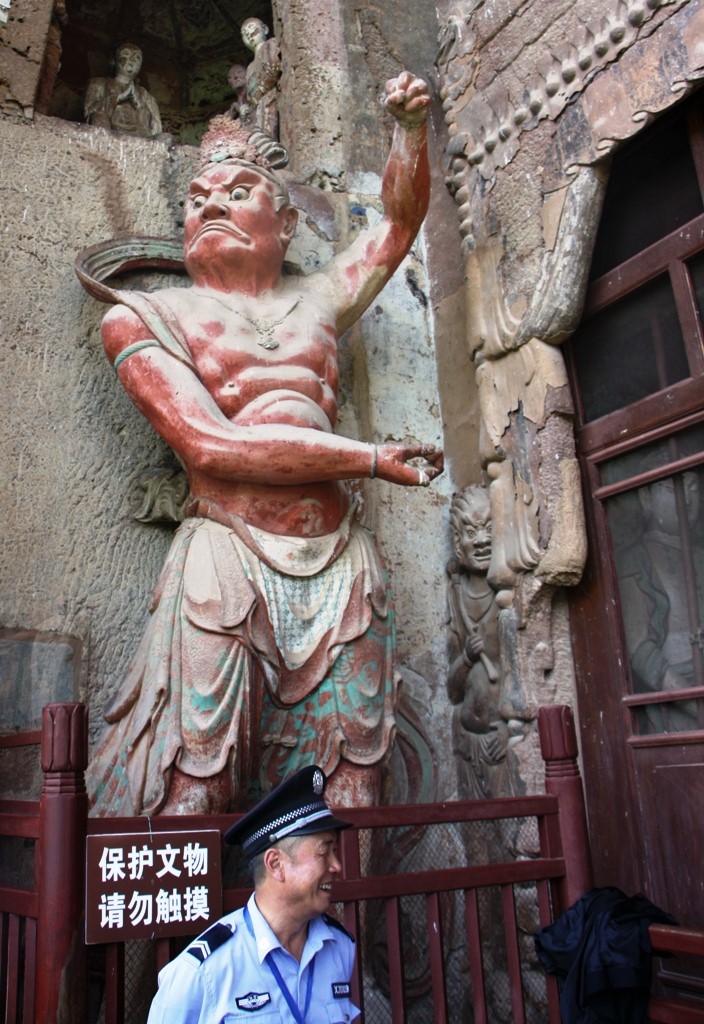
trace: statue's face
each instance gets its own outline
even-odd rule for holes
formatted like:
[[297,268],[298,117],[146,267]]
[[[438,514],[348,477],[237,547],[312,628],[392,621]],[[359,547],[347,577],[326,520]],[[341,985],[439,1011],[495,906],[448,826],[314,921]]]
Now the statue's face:
[[254,18],[245,21],[242,26],[241,31],[242,40],[249,49],[254,50],[257,45],[265,41],[268,34],[268,30],[264,23],[258,19]]
[[227,80],[230,87],[234,92],[246,84],[246,68],[242,65],[233,65],[229,70]]
[[117,71],[121,73],[130,79],[134,79],[141,69],[142,61],[142,54],[140,48],[129,46],[124,46],[117,51],[116,58]]
[[296,212],[289,206],[277,209],[277,189],[275,183],[249,166],[221,162],[210,167],[191,183],[185,210],[184,257],[186,268],[192,278],[200,283],[207,283],[207,265],[209,260],[224,261],[234,267],[256,261],[263,267],[280,269],[296,222]]
[[487,503],[477,503],[464,509],[459,517],[454,530],[454,543],[456,555],[463,566],[467,571],[477,573],[487,573],[490,565],[492,543],[490,509]]

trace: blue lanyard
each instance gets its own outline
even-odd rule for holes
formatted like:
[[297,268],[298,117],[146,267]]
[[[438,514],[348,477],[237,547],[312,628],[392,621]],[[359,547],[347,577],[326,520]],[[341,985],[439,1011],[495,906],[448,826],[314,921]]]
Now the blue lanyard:
[[[311,962],[309,967],[304,1009],[302,1014],[296,1002],[288,988],[273,957],[273,949],[266,955],[265,960],[297,1024],[304,1024],[309,1011],[312,993],[315,963],[315,958]],[[253,926],[249,910],[245,906],[244,915],[249,933],[254,936]]]
[[308,971],[308,977],[304,1009],[302,1015],[298,1006],[288,988],[273,958],[273,950],[266,955],[265,959],[294,1018],[297,1024],[305,1024],[305,1020],[308,1014],[311,999],[315,962],[314,958],[311,962]]

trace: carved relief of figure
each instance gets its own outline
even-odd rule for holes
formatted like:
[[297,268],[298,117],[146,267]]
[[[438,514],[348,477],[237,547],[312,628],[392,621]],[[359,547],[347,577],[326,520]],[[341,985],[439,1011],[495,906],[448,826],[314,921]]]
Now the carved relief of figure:
[[381,771],[393,738],[396,679],[393,667],[394,628],[384,569],[370,535],[355,518],[345,480],[375,477],[406,486],[427,486],[442,470],[442,452],[432,444],[371,444],[336,435],[338,373],[337,338],[365,311],[408,252],[428,208],[429,184],[425,121],[429,98],[426,83],[405,72],[387,84],[386,108],[397,121],[382,184],[384,217],[317,273],[304,277],[283,274],[284,258],[298,220],[284,184],[252,144],[238,121],[217,117],[202,141],[202,167],[191,185],[185,209],[184,261],[192,286],[145,293],[110,291],[83,274],[82,280],[93,293],[117,303],[104,317],[101,328],[105,350],[129,396],[179,457],[188,474],[190,494],[184,523],[178,530],[154,597],[151,618],[131,669],[106,718],[109,724],[92,761],[91,797],[98,814],[220,811],[248,802],[247,786],[258,778],[265,789],[300,766],[317,761],[329,776],[333,802],[377,803],[381,794]]
[[[274,135],[270,130],[265,129],[259,124],[257,103],[248,95],[247,70],[243,65],[235,64],[228,71],[228,82],[235,97],[228,111],[228,116],[233,119],[237,119],[252,132],[252,140],[256,139],[257,148],[266,158],[272,168],[281,168],[287,165],[289,161],[288,151],[278,140],[278,135]],[[278,115],[275,126],[278,131]],[[250,19],[259,24],[258,19]]]
[[273,139],[279,139],[279,125],[277,95],[277,87],[281,72],[281,62],[278,43],[275,37],[269,38],[269,29],[259,18],[248,18],[242,25],[241,32],[242,40],[255,57],[246,68],[246,82],[248,101],[255,111],[254,120],[257,126]]
[[451,635],[451,658],[447,684],[449,699],[455,707],[453,718],[453,749],[459,758],[459,794],[462,799],[507,795],[509,785],[506,758],[510,730],[500,713],[501,675],[496,595],[487,578],[492,552],[491,511],[487,489],[479,485],[472,485],[454,496],[451,507],[450,517],[454,554],[448,565],[449,584],[448,595]]
[[238,118],[244,123],[250,123],[250,114],[251,110],[247,94],[246,69],[244,65],[234,64],[229,68],[227,80],[234,96],[233,101],[228,111],[228,116],[234,119]]
[[144,137],[152,137],[161,133],[162,127],[160,113],[155,99],[148,91],[136,82],[142,63],[142,53],[139,47],[131,43],[124,43],[116,50],[115,63],[115,78],[97,78],[89,80],[84,103],[84,115],[87,123],[108,129]]

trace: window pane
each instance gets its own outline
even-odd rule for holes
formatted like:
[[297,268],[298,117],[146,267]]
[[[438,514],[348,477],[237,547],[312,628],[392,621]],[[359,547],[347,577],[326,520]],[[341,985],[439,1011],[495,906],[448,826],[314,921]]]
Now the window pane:
[[[608,500],[606,506],[612,536],[622,615],[633,688],[636,693],[664,692],[702,685],[702,612],[704,608],[704,468],[699,467],[666,478]],[[671,729],[696,728],[696,715],[685,701],[670,713]],[[659,464],[655,452],[640,469],[653,468],[649,463]]]
[[595,279],[667,235],[703,212],[702,198],[689,143],[687,121],[680,112],[674,119],[664,119],[662,124],[655,124],[643,139],[636,139],[616,154],[609,179],[603,213],[592,262],[591,279]]
[[625,481],[651,470],[667,467],[671,462],[700,455],[704,463],[704,426],[697,425],[675,433],[665,441],[661,440],[642,446],[623,455],[611,459],[601,465],[601,484],[610,485]]
[[582,323],[572,340],[575,363],[582,397],[585,422],[589,422],[650,395],[690,375],[669,278],[664,275]]
[[704,252],[700,254],[688,261],[687,265],[693,284],[700,323],[704,323]]
[[635,733],[640,736],[661,733],[674,733],[685,732],[695,729],[702,729],[704,721],[704,701],[700,696],[686,699],[679,699],[662,703],[658,701],[639,707],[632,708],[634,729]]

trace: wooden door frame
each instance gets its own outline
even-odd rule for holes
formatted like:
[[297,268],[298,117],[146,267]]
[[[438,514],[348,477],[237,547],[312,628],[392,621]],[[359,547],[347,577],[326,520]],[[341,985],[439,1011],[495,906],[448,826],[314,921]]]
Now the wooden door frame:
[[[704,422],[704,339],[694,286],[684,263],[704,250],[704,211],[608,271],[589,284],[584,311],[584,321],[664,275],[669,279],[691,376],[639,400],[586,423],[571,340],[565,347],[569,379],[575,403],[577,452],[581,468],[587,533],[589,541],[587,562],[582,582],[568,594],[586,796],[596,884],[615,884],[627,891],[648,888],[648,868],[645,861],[635,760],[628,739],[632,732],[632,714],[627,697],[634,692],[620,607],[620,593],[605,499],[623,489],[622,485],[602,486],[601,463]],[[664,117],[686,118],[690,148],[700,192],[704,198],[704,129],[701,97]],[[643,485],[702,462],[702,456],[696,456],[629,478],[627,489]],[[667,179],[662,192],[667,195]]]

